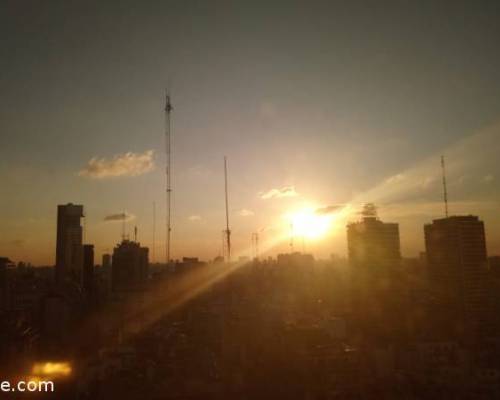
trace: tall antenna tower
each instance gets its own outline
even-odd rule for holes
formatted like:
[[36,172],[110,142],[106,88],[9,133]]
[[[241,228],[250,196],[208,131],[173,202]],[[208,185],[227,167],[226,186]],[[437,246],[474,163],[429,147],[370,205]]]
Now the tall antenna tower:
[[170,97],[167,90],[166,94],[165,113],[165,141],[166,163],[166,232],[165,255],[167,266],[170,261],[171,233],[171,194],[172,190],[171,183],[171,120],[170,115],[173,108],[170,101]]
[[441,159],[442,176],[443,192],[445,213],[446,219],[449,215],[448,210],[448,201],[447,186],[446,177],[445,162],[444,157],[442,154]]
[[225,155],[224,158],[224,171],[225,193],[225,200],[226,222],[226,227],[225,234],[227,254],[227,261],[230,262],[231,260],[231,243],[230,238],[231,232],[229,226],[229,220],[228,197],[228,191],[227,168],[227,159]]

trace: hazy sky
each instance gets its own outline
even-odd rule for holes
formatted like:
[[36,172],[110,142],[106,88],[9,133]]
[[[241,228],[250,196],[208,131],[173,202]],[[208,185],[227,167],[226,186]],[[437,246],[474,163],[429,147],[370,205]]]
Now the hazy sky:
[[[313,208],[346,203],[354,211],[365,201],[377,202],[381,219],[400,223],[403,254],[411,257],[423,249],[423,224],[442,215],[439,156],[447,156],[451,213],[477,214],[485,221],[490,255],[500,253],[500,124],[500,3],[496,1],[411,2],[217,1],[64,1],[2,1],[0,8],[0,185],[0,255],[41,264],[55,262],[56,205],[73,201],[86,207],[86,241],[95,244],[98,258],[103,251],[110,251],[120,238],[121,222],[105,221],[105,217],[125,211],[136,217],[126,225],[131,233],[137,224],[141,243],[151,246],[154,201],[157,209],[156,260],[163,260],[164,218],[164,88],[169,86],[173,104],[173,256],[198,256],[208,260],[221,252],[221,232],[224,228],[223,155],[228,156],[231,223],[236,254],[250,249],[251,232],[260,231],[262,247],[283,235],[285,213],[309,203]],[[345,254],[345,222],[358,217],[350,211],[338,219],[330,233],[321,240],[306,243],[306,248],[322,258],[332,253]],[[287,240],[276,244],[271,253],[287,250]]]

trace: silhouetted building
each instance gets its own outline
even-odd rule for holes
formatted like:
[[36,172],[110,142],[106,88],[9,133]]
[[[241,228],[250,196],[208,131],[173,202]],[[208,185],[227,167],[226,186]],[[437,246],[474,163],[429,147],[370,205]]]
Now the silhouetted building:
[[148,247],[140,247],[140,243],[127,240],[124,240],[114,248],[112,260],[112,286],[113,290],[127,289],[143,282],[147,279],[148,273]]
[[9,275],[7,269],[13,265],[12,261],[11,261],[6,257],[0,257],[0,312],[8,308],[10,301],[10,284],[8,277]]
[[[399,278],[401,260],[399,226],[395,223],[385,223],[377,219],[374,205],[366,205],[363,211],[361,221],[348,224],[347,229],[348,253],[351,275],[351,300],[355,331],[364,338],[381,339],[386,339],[397,331],[401,331],[401,326],[395,327],[394,314],[403,308],[403,300],[402,287]],[[399,325],[403,321],[397,321]]]
[[385,270],[393,267],[399,264],[401,259],[399,229],[398,223],[384,223],[377,218],[375,211],[367,212],[366,208],[361,221],[348,224],[347,229],[348,254],[350,265],[354,268],[358,268]]
[[443,307],[442,313],[456,319],[455,333],[478,333],[477,329],[481,327],[486,311],[485,275],[487,271],[487,256],[484,225],[477,216],[454,216],[446,218],[438,219],[424,226],[426,250],[427,254],[429,282],[435,293],[437,300],[437,306]]
[[57,282],[61,283],[67,279],[71,279],[80,284],[82,283],[82,267],[83,263],[82,238],[82,232],[81,219],[84,215],[82,205],[75,205],[70,203],[66,205],[58,205],[57,226],[56,261],[55,273]]
[[111,269],[111,255],[109,254],[103,254],[102,257],[102,267],[105,269]]
[[88,293],[92,292],[94,281],[94,245],[89,244],[85,244],[83,247],[83,286],[84,290]]
[[313,267],[314,263],[314,258],[312,254],[303,253],[297,252],[289,253],[278,254],[277,259],[277,264],[283,266]]

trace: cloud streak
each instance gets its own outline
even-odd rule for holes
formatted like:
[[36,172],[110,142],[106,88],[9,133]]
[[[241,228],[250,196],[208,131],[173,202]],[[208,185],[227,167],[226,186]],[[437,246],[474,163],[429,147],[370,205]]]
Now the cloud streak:
[[319,208],[315,210],[315,214],[320,215],[327,215],[332,214],[344,208],[346,206],[342,204],[335,204],[337,205],[332,205],[324,207]]
[[247,209],[243,208],[245,209],[240,210],[239,215],[243,217],[247,217],[255,215],[254,214],[254,212],[248,209]]
[[259,197],[264,200],[271,199],[289,197],[295,197],[299,195],[296,191],[294,186],[285,186],[281,188],[274,188],[269,190],[265,192],[261,192],[259,193]]
[[138,153],[128,152],[123,154],[117,155],[110,159],[93,157],[82,170],[79,171],[78,175],[84,177],[99,179],[118,177],[132,177],[144,174],[154,169],[153,150],[148,150],[142,153]]
[[134,215],[126,212],[122,212],[124,213],[111,214],[104,217],[104,221],[112,222],[117,221],[129,221],[134,219],[135,217]]

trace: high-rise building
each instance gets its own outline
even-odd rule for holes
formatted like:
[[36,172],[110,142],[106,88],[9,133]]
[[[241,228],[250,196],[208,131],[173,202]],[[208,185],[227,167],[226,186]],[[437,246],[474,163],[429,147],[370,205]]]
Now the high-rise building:
[[399,281],[399,277],[401,261],[399,226],[395,223],[385,223],[378,219],[373,205],[366,205],[362,213],[362,220],[347,225],[348,256],[351,274],[351,300],[354,331],[364,339],[378,339],[391,337],[402,331],[402,321],[395,321],[394,317],[403,306],[403,296],[401,292],[402,285]]
[[454,216],[435,220],[430,224],[424,225],[425,241],[428,265],[428,275],[430,284],[433,289],[439,305],[445,307],[444,313],[457,317],[459,322],[458,331],[463,333],[474,332],[483,325],[486,308],[486,295],[485,278],[487,270],[487,254],[485,238],[484,223],[476,216]]
[[112,259],[112,286],[113,290],[130,289],[146,281],[148,274],[148,247],[140,247],[140,243],[128,240],[124,240],[114,248]]
[[383,272],[400,264],[401,259],[399,229],[398,223],[385,223],[379,220],[373,210],[368,210],[366,205],[365,210],[361,221],[349,224],[347,227],[348,255],[350,264],[353,268],[360,269],[360,268]]
[[92,292],[94,281],[94,245],[89,244],[85,244],[83,247],[83,286],[84,290],[88,293]]
[[102,267],[107,270],[109,269],[110,271],[111,267],[111,255],[109,254],[103,254],[102,257]]
[[56,261],[55,273],[57,282],[61,283],[68,279],[70,279],[80,284],[82,283],[83,250],[82,247],[82,233],[81,218],[84,217],[82,205],[75,205],[71,203],[64,205],[58,205],[57,226]]

